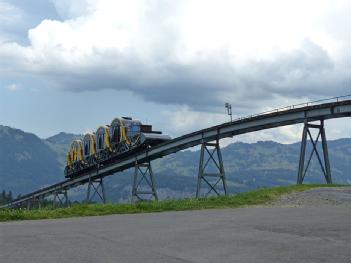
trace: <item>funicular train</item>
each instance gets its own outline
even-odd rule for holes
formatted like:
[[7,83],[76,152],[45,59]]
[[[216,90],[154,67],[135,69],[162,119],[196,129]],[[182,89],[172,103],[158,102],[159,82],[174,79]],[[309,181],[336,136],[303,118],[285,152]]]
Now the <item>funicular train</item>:
[[86,133],[82,140],[74,140],[71,145],[67,155],[67,164],[65,168],[65,178],[72,178],[78,176],[84,171],[96,166],[99,164],[103,164],[112,159],[117,160],[127,155],[161,143],[172,139],[168,136],[159,131],[153,131],[151,125],[142,124],[139,120],[134,120],[130,117],[114,118],[111,125],[101,126],[97,129],[95,133]]

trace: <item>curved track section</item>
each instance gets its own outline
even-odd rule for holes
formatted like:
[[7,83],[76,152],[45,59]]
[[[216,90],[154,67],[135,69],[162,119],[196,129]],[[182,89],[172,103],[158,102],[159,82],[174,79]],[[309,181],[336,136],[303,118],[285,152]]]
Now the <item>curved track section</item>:
[[349,99],[340,101],[340,97],[335,99],[335,102],[315,104],[313,105],[305,104],[297,105],[275,110],[268,112],[239,119],[197,131],[174,139],[170,141],[143,151],[129,155],[123,159],[111,160],[110,164],[100,167],[96,167],[75,178],[63,181],[53,185],[36,191],[21,197],[15,200],[11,203],[2,207],[14,207],[30,200],[44,198],[60,191],[69,189],[86,183],[93,179],[102,178],[135,166],[136,163],[141,163],[157,159],[170,154],[198,145],[215,140],[230,137],[237,135],[283,126],[315,121],[346,117],[351,117],[351,100]]

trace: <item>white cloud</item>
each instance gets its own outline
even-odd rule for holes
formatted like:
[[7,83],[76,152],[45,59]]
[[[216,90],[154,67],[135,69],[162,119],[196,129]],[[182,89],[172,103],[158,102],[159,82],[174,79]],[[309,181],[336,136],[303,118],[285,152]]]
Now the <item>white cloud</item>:
[[12,92],[18,91],[19,90],[19,86],[16,84],[11,84],[6,87],[7,89],[8,90]]
[[223,114],[216,114],[212,113],[195,111],[191,110],[188,106],[181,106],[178,110],[170,112],[171,111],[161,112],[167,121],[167,125],[168,129],[174,132],[174,134],[180,135],[189,132],[189,130],[195,130],[215,125],[220,124],[226,121],[229,121],[228,117],[223,109]]
[[[165,116],[167,129],[173,132],[173,135],[179,136],[186,133],[197,130],[221,124],[230,120],[228,115],[227,115],[224,106],[222,114],[216,114],[208,112],[200,112],[191,110],[188,106],[183,106],[177,110],[170,112],[163,112],[162,115]],[[225,146],[234,141],[254,142],[259,141],[271,140],[283,143],[292,143],[301,140],[302,126],[300,125],[291,125],[262,131],[235,136],[233,139],[222,140],[220,145]]]
[[75,1],[67,0],[52,0],[53,3],[57,11],[60,15],[61,17],[65,19],[69,19],[83,15],[89,11],[89,2],[85,0],[73,0]]
[[302,130],[302,125],[298,124],[300,125],[293,125],[280,127],[272,129],[264,130],[252,133],[249,133],[241,135],[234,137],[235,142],[236,141],[240,141],[244,142],[253,143],[259,141],[275,141],[277,142],[286,144],[298,142],[301,140]]
[[0,24],[10,24],[16,22],[20,19],[22,15],[22,11],[20,9],[9,3],[8,2],[0,1]]
[[[178,111],[163,113],[172,121],[168,124],[178,133],[219,123],[226,120],[223,104],[226,100],[233,104],[235,116],[240,116],[261,111],[283,105],[304,101],[308,99],[331,96],[348,93],[351,82],[351,53],[348,46],[351,39],[350,20],[351,3],[347,1],[317,0],[304,1],[256,0],[240,1],[218,0],[182,0],[178,1],[138,0],[81,0],[77,1],[53,0],[56,7],[64,21],[46,19],[28,32],[29,46],[14,43],[0,44],[0,74],[24,81],[30,77],[38,82],[37,87],[44,86],[72,91],[79,91],[109,89],[128,90],[147,100],[159,103],[180,105]],[[284,128],[278,131],[285,134],[281,141],[293,141],[295,132]],[[262,132],[262,138],[273,137]]]

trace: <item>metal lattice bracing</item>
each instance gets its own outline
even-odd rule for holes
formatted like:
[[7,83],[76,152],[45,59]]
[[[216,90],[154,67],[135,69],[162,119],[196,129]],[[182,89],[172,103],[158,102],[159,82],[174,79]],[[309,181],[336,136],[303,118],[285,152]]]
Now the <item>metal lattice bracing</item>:
[[[41,208],[41,204],[42,202],[41,198],[36,198],[38,197],[28,200],[25,204],[27,209],[27,210],[31,210],[33,208],[39,208],[39,209]],[[19,205],[19,209],[21,206],[22,205]]]
[[103,182],[103,177],[95,179],[90,178],[88,182],[88,186],[87,193],[86,202],[88,203],[93,201],[94,199],[94,197],[96,197],[102,201],[104,203],[106,203],[106,199],[105,190]]
[[135,165],[135,169],[133,181],[132,192],[132,203],[135,203],[137,201],[142,201],[151,200],[153,199],[157,201],[158,199],[153,171],[152,170],[151,163],[149,162],[144,163],[140,164],[136,162]]
[[[324,122],[323,120],[320,120],[320,124],[312,124],[305,122],[303,130],[301,148],[299,165],[297,181],[297,184],[302,184],[303,182],[313,156],[315,154],[324,176],[327,184],[332,184],[331,172],[329,159],[328,152],[327,141],[325,133]],[[312,145],[312,150],[309,156],[307,163],[305,168],[305,161],[306,147],[309,136],[310,141]],[[323,162],[318,150],[317,145],[319,141],[321,139],[323,155]],[[317,135],[314,140],[310,129],[314,129],[318,130]]]
[[58,206],[62,207],[63,206],[68,206],[69,201],[68,199],[67,190],[65,189],[61,190],[63,191],[58,191],[54,192],[53,206],[55,207]]
[[[184,135],[162,144],[151,147],[141,151],[132,152],[122,159],[111,160],[103,166],[98,168],[94,167],[83,172],[85,173],[75,175],[68,179],[27,194],[15,199],[11,203],[1,206],[0,208],[11,207],[15,207],[19,205],[23,205],[29,200],[40,197],[45,198],[51,195],[56,191],[60,189],[70,189],[87,183],[92,178],[100,178],[112,175],[130,168],[135,167],[135,162],[142,163],[148,162],[198,145],[216,140],[259,131],[269,129],[307,122],[340,118],[351,117],[351,101],[350,96],[345,96],[322,101],[310,102],[306,104],[293,105],[286,107],[258,114],[236,119],[232,121],[204,129]],[[300,172],[299,182],[301,180],[303,172]]]
[[[224,195],[227,195],[227,189],[225,173],[224,168],[223,161],[219,144],[219,139],[214,143],[203,143],[201,147],[201,151],[200,156],[198,177],[196,197],[200,197],[201,187],[202,181],[206,182],[207,188],[207,193],[204,195],[207,196],[212,192],[219,196],[221,191],[219,188],[220,182],[222,185],[222,190],[224,193]],[[211,164],[216,172],[208,172],[206,171]]]

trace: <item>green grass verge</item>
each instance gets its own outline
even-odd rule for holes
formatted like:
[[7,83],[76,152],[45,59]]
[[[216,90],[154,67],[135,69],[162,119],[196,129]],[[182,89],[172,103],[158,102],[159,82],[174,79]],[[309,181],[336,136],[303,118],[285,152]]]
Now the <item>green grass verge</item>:
[[172,200],[153,202],[140,202],[136,204],[76,204],[66,208],[46,208],[29,210],[25,209],[4,209],[0,210],[0,221],[23,220],[46,219],[102,215],[119,214],[145,213],[152,212],[175,211],[210,209],[234,208],[246,206],[263,204],[273,200],[285,194],[303,191],[318,187],[331,186],[329,185],[293,185],[291,186],[278,187],[256,190],[225,197],[226,196],[195,199],[195,198],[190,199]]

